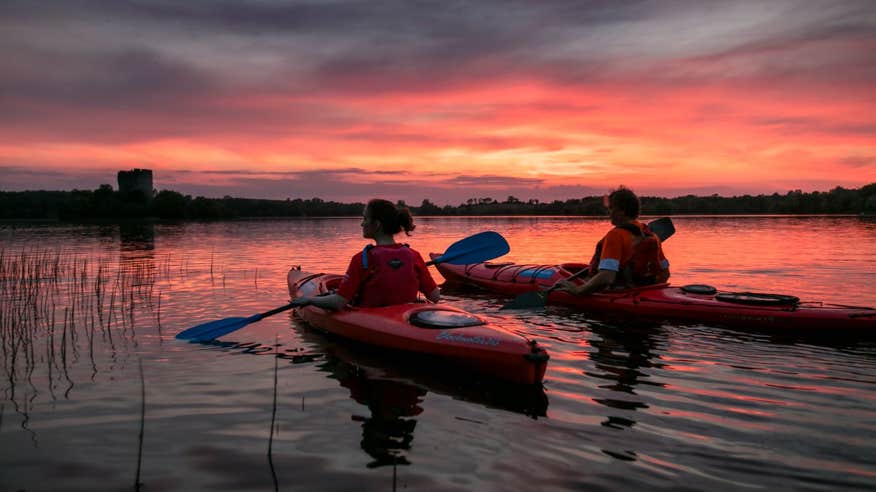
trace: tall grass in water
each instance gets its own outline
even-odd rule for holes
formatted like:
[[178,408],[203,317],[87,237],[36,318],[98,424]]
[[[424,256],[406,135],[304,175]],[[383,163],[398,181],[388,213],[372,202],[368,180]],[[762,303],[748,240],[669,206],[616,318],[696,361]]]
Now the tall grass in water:
[[[131,430],[137,443],[136,471],[132,468],[135,490],[140,490],[146,422],[146,388],[149,366],[141,357],[147,343],[162,343],[162,300],[167,307],[168,295],[178,280],[187,278],[191,272],[189,258],[157,255],[146,249],[76,251],[25,246],[14,250],[0,245],[0,427],[7,408],[19,415],[22,429],[29,433],[35,447],[39,445],[37,432],[30,428],[31,415],[41,400],[76,399],[76,390],[84,391],[86,384],[107,377],[134,390],[135,375],[139,373],[140,407],[139,431]],[[221,272],[224,288],[225,266],[214,263],[211,257],[210,274],[212,278],[214,268]],[[205,265],[197,265],[194,273],[201,276]],[[119,377],[126,372],[131,376],[127,382]]]
[[[67,397],[74,386],[73,374],[91,373],[92,380],[98,374],[99,363],[124,364],[132,352],[124,349],[138,345],[137,327],[156,327],[160,318],[160,292],[155,288],[160,275],[170,273],[169,259],[163,265],[152,258],[117,257],[73,255],[61,250],[38,249],[15,251],[0,249],[0,365],[3,396],[21,411],[42,392],[48,392],[52,399]],[[137,316],[147,316],[138,323]]]

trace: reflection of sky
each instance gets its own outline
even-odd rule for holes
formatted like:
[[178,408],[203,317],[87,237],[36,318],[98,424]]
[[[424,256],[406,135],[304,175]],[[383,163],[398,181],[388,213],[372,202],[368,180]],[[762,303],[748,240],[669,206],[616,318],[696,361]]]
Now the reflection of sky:
[[857,187],[875,180],[874,17],[873,2],[850,0],[826,4],[796,0],[709,3],[693,2],[480,2],[459,8],[401,2],[335,3],[235,2],[186,3],[85,0],[71,3],[5,2],[0,15],[0,176],[0,189],[90,189],[113,181],[118,168],[148,167],[156,171],[156,186],[204,196],[296,197],[362,201],[376,194],[417,203],[424,198],[455,205],[471,197],[560,199],[600,193],[623,182],[646,194],[737,193]]
[[[362,245],[357,219],[160,224],[145,228],[110,225],[0,225],[5,261],[17,261],[17,251],[44,251],[50,261],[60,254],[63,273],[86,260],[91,272],[104,265],[104,300],[93,300],[94,274],[82,285],[78,275],[65,275],[57,294],[45,298],[57,308],[53,338],[43,312],[24,326],[36,328],[32,355],[20,344],[15,385],[7,377],[1,463],[11,489],[50,489],[60,474],[75,488],[127,487],[135,466],[141,397],[139,362],[144,366],[146,394],[144,483],[175,483],[177,488],[269,489],[271,482],[266,454],[272,419],[275,352],[280,352],[273,458],[281,490],[294,484],[311,491],[324,488],[327,476],[342,488],[384,490],[393,479],[393,467],[367,468],[368,464],[413,463],[396,469],[400,487],[433,490],[452,482],[468,490],[508,484],[554,483],[557,490],[625,485],[644,490],[659,480],[669,487],[682,481],[704,491],[743,487],[805,488],[813,479],[860,488],[872,481],[870,467],[859,457],[872,455],[873,345],[835,340],[793,339],[705,326],[662,323],[614,323],[589,313],[554,309],[522,313],[499,312],[502,300],[477,292],[451,294],[450,302],[538,340],[551,354],[544,388],[531,394],[446,377],[435,365],[421,364],[317,334],[287,312],[256,322],[213,344],[191,344],[172,339],[175,333],[196,323],[263,311],[286,303],[285,273],[292,262],[314,271],[338,272]],[[666,244],[678,283],[701,282],[840,300],[855,292],[855,303],[876,305],[870,251],[859,251],[861,244],[872,244],[875,228],[855,218],[688,218],[675,218],[677,232]],[[552,263],[584,257],[609,224],[605,219],[531,218],[450,218],[421,220],[409,242],[420,251],[442,251],[454,241],[481,230],[500,230],[512,246],[508,260]],[[4,307],[0,328],[20,325]],[[121,281],[113,265],[124,268]]]

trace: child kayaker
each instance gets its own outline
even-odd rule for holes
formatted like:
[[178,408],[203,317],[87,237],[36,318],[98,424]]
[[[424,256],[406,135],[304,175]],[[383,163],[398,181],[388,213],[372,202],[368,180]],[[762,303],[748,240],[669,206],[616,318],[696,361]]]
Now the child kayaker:
[[590,263],[589,276],[582,285],[569,280],[558,280],[554,287],[577,295],[586,295],[612,285],[626,287],[664,282],[669,279],[669,263],[664,254],[659,239],[637,220],[640,210],[640,201],[633,191],[622,185],[605,197],[605,205],[608,209],[611,222],[614,226],[596,246],[596,250]]
[[405,244],[397,243],[393,237],[403,231],[408,236],[415,227],[410,210],[404,207],[396,207],[392,202],[381,199],[372,199],[365,208],[361,225],[363,238],[374,240],[375,244],[366,246],[364,250],[353,256],[343,280],[335,293],[328,295],[296,298],[293,302],[297,307],[311,305],[334,310],[338,310],[349,304],[365,307],[374,307],[413,302],[417,300],[418,292],[422,292],[430,302],[439,302],[440,290],[428,270],[420,253]]

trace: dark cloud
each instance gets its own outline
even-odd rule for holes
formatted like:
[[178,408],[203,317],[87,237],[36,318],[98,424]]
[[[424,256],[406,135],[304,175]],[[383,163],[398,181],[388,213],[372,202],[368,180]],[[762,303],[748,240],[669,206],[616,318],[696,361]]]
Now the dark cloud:
[[[764,53],[807,41],[873,34],[872,5],[866,1],[841,1],[828,9],[804,2],[774,2],[772,9],[760,9],[755,5],[726,5],[687,1],[542,1],[418,2],[400,1],[338,2],[243,2],[236,0],[179,2],[147,0],[36,2],[7,0],[0,9],[0,25],[17,28],[2,38],[14,38],[28,26],[40,26],[57,31],[52,44],[62,48],[65,36],[120,42],[120,47],[138,43],[145,50],[151,45],[173,41],[207,45],[214,39],[217,53],[233,59],[236,53],[221,53],[224,38],[240,39],[253,50],[242,50],[239,55],[268,51],[289,63],[316,60],[312,78],[327,84],[358,86],[348,75],[357,73],[360,83],[369,88],[372,80],[419,85],[418,81],[439,82],[492,72],[530,72],[535,67],[554,67],[557,76],[593,76],[587,62],[647,56],[715,59],[756,52]],[[785,17],[785,25],[768,25],[769,18],[747,24],[746,38],[706,39],[707,27],[724,23],[723,15],[738,15],[745,8],[763,16],[763,11]],[[675,20],[682,28],[687,16],[696,23],[689,32],[660,31],[659,23]],[[704,48],[695,48],[698,35],[709,41]],[[112,44],[93,48],[111,50]]]
[[876,156],[850,156],[840,160],[840,163],[845,166],[855,168],[861,168],[876,167]]
[[[743,37],[706,38],[699,33],[711,25],[722,26],[722,11],[735,16],[745,5],[704,6],[699,2],[524,1],[444,2],[375,1],[371,2],[243,2],[236,0],[182,2],[145,0],[38,2],[6,0],[0,8],[0,102],[23,116],[36,105],[35,117],[46,114],[39,109],[55,104],[100,110],[116,108],[164,114],[164,118],[193,115],[210,120],[222,111],[217,100],[268,94],[305,97],[315,92],[369,94],[452,90],[479,81],[511,77],[552,79],[562,84],[627,83],[622,75],[637,74],[637,86],[719,77],[713,69],[702,73],[679,67],[673,69],[671,63],[721,65],[744,57],[765,75],[780,70],[810,70],[781,63],[788,51],[812,42],[873,36],[872,4],[848,0],[818,11],[805,2],[775,2],[773,10],[788,17],[785,26],[752,22]],[[849,71],[871,83],[876,77],[876,64],[863,62],[858,55],[843,54],[832,58],[843,69],[820,74],[837,78]],[[672,21],[683,27],[687,15],[698,24],[684,33],[671,31]]]
[[117,183],[116,174],[105,170],[82,170],[74,174],[61,170],[47,170],[36,167],[26,167],[0,163],[0,190],[9,191],[43,190],[52,191],[67,191],[75,189],[86,190],[92,190],[97,188],[102,184],[110,184],[115,188]]
[[147,110],[151,107],[182,101],[187,97],[210,92],[213,88],[210,78],[207,74],[181,62],[168,59],[154,52],[143,50],[131,50],[121,52],[81,55],[71,58],[59,53],[35,51],[15,55],[27,59],[27,64],[17,63],[12,67],[0,62],[5,74],[0,81],[0,102],[9,103],[25,100],[39,101],[47,105],[58,104],[91,108],[108,108]]
[[657,9],[653,2],[637,1],[619,2],[608,0],[570,1],[482,0],[478,2],[384,0],[337,2],[310,2],[217,0],[180,2],[176,0],[73,0],[35,4],[27,0],[7,0],[1,10],[9,20],[32,21],[48,18],[89,20],[108,18],[124,21],[145,20],[160,23],[175,23],[183,28],[254,34],[269,32],[287,33],[293,31],[335,34],[358,34],[389,37],[397,33],[440,39],[457,38],[488,40],[489,34],[513,31],[521,27],[540,28],[555,25],[586,26],[635,20]]
[[467,176],[464,175],[460,176],[455,176],[447,180],[448,183],[455,186],[465,186],[477,188],[490,188],[507,186],[510,187],[518,187],[522,186],[533,187],[541,185],[544,180],[532,178],[520,178],[492,175],[475,175]]
[[833,120],[822,118],[790,117],[775,117],[773,118],[759,118],[751,121],[752,125],[769,129],[783,135],[822,134],[871,137],[876,138],[876,123],[848,124],[838,124]]
[[[359,131],[345,132],[336,136],[336,140],[364,142],[375,144],[413,144],[427,148],[439,148],[443,146],[483,150],[510,150],[519,145],[519,138],[475,134],[464,135],[457,133],[448,134],[437,128],[434,133],[428,133],[427,129],[416,133],[399,130],[397,126],[387,125],[381,127],[369,129],[368,131]],[[556,146],[562,145],[563,138],[547,136],[539,136],[538,141],[539,145],[546,146],[552,144]]]
[[457,205],[471,198],[483,198],[488,197],[503,201],[509,195],[525,200],[537,198],[543,201],[562,200],[603,193],[604,189],[596,192],[590,187],[555,187],[533,188],[525,185],[496,187],[471,188],[455,187],[449,188],[439,184],[431,184],[419,182],[415,185],[403,182],[381,182],[380,185],[320,179],[314,179],[290,181],[279,180],[241,179],[231,186],[185,183],[175,184],[167,188],[196,196],[221,197],[227,195],[251,198],[255,197],[272,199],[301,198],[317,198],[351,203],[364,202],[376,196],[393,200],[403,200],[408,204],[419,205],[425,198],[441,206],[449,204]]
[[[277,199],[318,197],[323,199],[347,202],[365,202],[376,195],[394,200],[400,199],[412,204],[420,204],[424,198],[441,205],[462,203],[468,199],[488,197],[503,199],[510,195],[525,199],[536,198],[543,200],[564,199],[594,194],[593,187],[571,186],[545,187],[539,179],[470,175],[451,175],[438,172],[429,174],[379,171],[375,172],[357,168],[340,169],[321,169],[290,173],[264,173],[241,170],[223,172],[222,176],[233,177],[233,184],[205,184],[205,176],[220,174],[216,172],[205,173],[194,171],[163,171],[155,177],[162,183],[161,187],[178,191],[186,194],[216,197],[231,195],[244,197]],[[600,189],[594,193],[599,194],[605,191]],[[429,178],[426,182],[418,178]]]
[[[399,148],[398,155],[450,148],[470,150],[563,149],[575,140],[573,125],[582,120],[581,132],[643,144],[635,115],[607,114],[603,122],[591,117],[609,106],[637,112],[641,100],[642,121],[653,125],[676,101],[703,99],[688,121],[706,122],[713,118],[732,119],[751,130],[787,136],[813,133],[870,138],[876,131],[872,118],[845,116],[829,121],[812,116],[754,115],[742,101],[751,96],[765,101],[797,91],[785,104],[828,100],[835,96],[870,107],[876,76],[873,5],[872,0],[739,2],[702,2],[697,0],[412,2],[408,1],[316,2],[214,0],[73,0],[58,2],[0,1],[0,143],[12,148],[69,141],[86,147],[170,139],[199,148],[227,148],[230,154],[276,154],[300,154],[310,162],[331,159],[331,144],[354,150],[358,141]],[[366,199],[376,187],[414,202],[418,197],[461,202],[469,192],[545,199],[574,197],[582,188],[542,188],[541,180],[344,169],[250,174],[247,170],[197,173],[242,185],[189,185],[191,174],[177,171],[178,182],[211,196],[233,194],[283,198],[290,189]],[[27,180],[69,188],[76,181],[91,189],[102,182],[87,171],[78,178],[34,171]],[[514,83],[520,80],[547,92],[514,104]],[[15,188],[26,181],[20,169],[0,177],[0,186]],[[425,175],[437,180],[420,190],[409,185]],[[294,144],[311,138],[327,147],[294,148]],[[700,94],[720,85],[721,100]],[[551,120],[568,123],[555,131],[545,130]],[[456,90],[470,90],[474,95],[453,100]],[[493,99],[477,91],[509,91]],[[413,100],[394,107],[394,95]],[[594,100],[593,93],[621,100],[615,101]],[[39,168],[41,163],[13,163]],[[363,155],[373,161],[375,150]]]
[[9,0],[0,9],[1,40],[0,59],[17,59],[17,84],[6,84],[1,91],[23,98],[48,98],[101,105],[99,94],[116,103],[126,100],[165,103],[181,93],[197,97],[232,84],[228,73],[247,69],[248,57],[271,57],[275,62],[268,75],[251,74],[251,90],[305,93],[316,89],[352,92],[418,91],[425,87],[449,89],[477,78],[538,72],[555,65],[561,73],[579,70],[585,59],[602,58],[596,45],[574,55],[576,64],[544,61],[540,50],[568,42],[580,31],[644,17],[650,9],[645,2],[578,2],[337,2],[315,3],[214,1],[202,2],[73,0],[68,2],[38,3]]

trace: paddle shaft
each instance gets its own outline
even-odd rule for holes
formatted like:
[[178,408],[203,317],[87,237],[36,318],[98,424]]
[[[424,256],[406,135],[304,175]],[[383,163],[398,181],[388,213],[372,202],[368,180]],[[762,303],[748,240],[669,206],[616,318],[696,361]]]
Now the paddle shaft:
[[288,304],[274,309],[273,309],[257,315],[259,320],[279,313],[293,308],[294,306],[293,302]]
[[[546,302],[547,297],[550,293],[558,288],[556,284],[545,290],[541,291],[537,291],[540,298]],[[562,279],[568,281],[583,276],[589,272],[589,268],[584,268],[564,279]],[[502,308],[509,306],[515,302],[513,301],[511,303],[507,304]],[[515,301],[518,299],[515,297]],[[525,296],[526,294],[521,295]]]
[[[581,277],[589,272],[589,268],[584,268],[562,280],[567,280],[566,281]],[[557,288],[555,285],[548,288],[545,292],[544,290],[545,295],[546,295]]]

